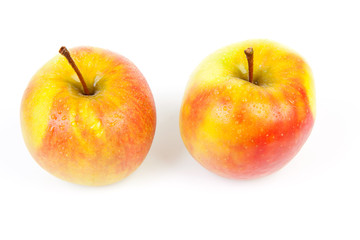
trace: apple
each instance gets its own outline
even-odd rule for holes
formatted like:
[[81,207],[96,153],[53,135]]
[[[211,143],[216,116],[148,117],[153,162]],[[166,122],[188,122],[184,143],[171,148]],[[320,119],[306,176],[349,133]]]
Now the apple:
[[217,51],[206,58],[192,74],[187,86],[182,102],[179,121],[181,136],[186,147],[192,156],[203,166],[209,170],[223,177],[238,179],[251,179],[268,175],[280,169],[296,155],[307,139],[312,129],[315,118],[315,90],[311,70],[305,61],[295,52],[277,43],[267,40],[250,40],[231,45]]
[[154,101],[151,91],[144,77],[133,63],[124,57],[107,50],[91,47],[79,47],[68,50],[62,46],[60,53],[43,66],[33,77],[24,93],[21,105],[21,124],[23,136],[28,150],[41,167],[57,177],[70,182],[85,185],[106,185],[119,181],[133,172],[142,162],[150,149],[154,135],[156,124],[156,113]]

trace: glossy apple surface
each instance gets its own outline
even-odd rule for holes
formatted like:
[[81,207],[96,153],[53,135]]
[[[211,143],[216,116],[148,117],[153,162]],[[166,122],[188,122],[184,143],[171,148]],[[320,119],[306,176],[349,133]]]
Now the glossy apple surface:
[[[310,68],[299,55],[277,43],[266,40],[250,40],[240,43],[231,45],[217,51],[205,59],[193,73],[187,86],[181,107],[180,116],[180,130],[182,138],[187,149],[196,160],[207,169],[219,175],[230,178],[241,179],[255,178],[267,175],[281,168],[295,156],[307,139],[313,127],[315,116],[315,97],[313,80]],[[248,82],[248,64],[244,50],[250,47],[254,49],[254,83]]]
[[70,182],[86,185],[105,185],[119,181],[134,171],[144,160],[152,143],[156,124],[156,113],[153,97],[146,80],[134,64],[124,57],[104,49],[89,47],[80,47],[70,50],[71,55],[79,68],[92,95],[84,95],[83,90],[78,77],[65,58],[59,54],[42,67],[32,78],[23,96],[21,107],[21,124],[25,143],[34,159],[46,170],[57,177]]

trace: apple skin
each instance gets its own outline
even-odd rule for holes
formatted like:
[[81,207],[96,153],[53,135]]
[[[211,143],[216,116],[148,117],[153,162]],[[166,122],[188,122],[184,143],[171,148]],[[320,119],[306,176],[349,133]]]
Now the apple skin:
[[[315,118],[315,92],[311,69],[299,55],[277,43],[267,40],[249,40],[244,42],[231,45],[217,51],[206,58],[192,74],[184,95],[181,107],[179,120],[181,136],[186,147],[192,156],[203,166],[209,170],[221,176],[236,179],[252,179],[268,175],[280,169],[296,155],[307,139],[312,129]],[[250,47],[254,49],[254,84],[248,81],[248,64],[244,50]]]
[[43,66],[33,77],[24,93],[21,105],[21,125],[24,139],[27,147],[33,157],[39,165],[52,174],[64,180],[74,183],[94,186],[111,184],[124,178],[134,171],[142,162],[148,153],[154,136],[156,124],[156,112],[152,93],[144,77],[132,62],[124,57],[104,49],[89,47],[79,47],[70,50],[71,55],[81,72],[90,91],[94,95],[83,95],[83,89],[76,74],[65,58],[59,54]]

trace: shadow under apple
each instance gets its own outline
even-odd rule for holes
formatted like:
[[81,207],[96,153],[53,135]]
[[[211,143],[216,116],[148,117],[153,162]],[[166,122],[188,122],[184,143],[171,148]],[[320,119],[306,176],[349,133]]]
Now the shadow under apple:
[[157,115],[157,122],[156,131],[152,145],[148,154],[138,171],[143,175],[148,173],[154,176],[155,172],[162,171],[168,171],[168,169],[180,164],[181,160],[186,153],[186,149],[182,141],[179,130],[179,114],[181,102],[181,98],[177,100],[169,98],[164,99],[157,99],[156,105]]

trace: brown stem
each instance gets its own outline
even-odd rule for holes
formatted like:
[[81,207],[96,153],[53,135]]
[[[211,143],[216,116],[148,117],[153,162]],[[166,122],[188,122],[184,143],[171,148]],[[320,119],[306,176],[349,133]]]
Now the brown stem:
[[83,87],[84,93],[86,95],[91,95],[88,89],[83,77],[81,73],[71,56],[70,53],[66,47],[62,46],[59,51],[59,53],[65,57],[78,76],[81,83]]
[[249,82],[252,83],[253,83],[253,52],[254,54],[253,48],[249,47],[251,48],[247,48],[244,52],[245,52],[248,63],[249,75]]

